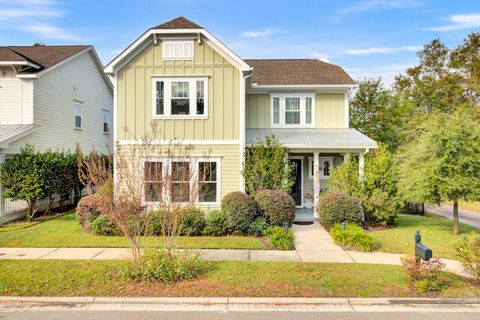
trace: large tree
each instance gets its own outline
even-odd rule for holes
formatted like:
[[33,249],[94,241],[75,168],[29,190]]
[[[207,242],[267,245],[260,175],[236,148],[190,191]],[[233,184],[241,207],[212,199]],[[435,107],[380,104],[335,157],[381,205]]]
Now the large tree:
[[396,150],[401,137],[401,129],[404,125],[408,116],[409,111],[406,105],[400,105],[397,97],[393,94],[391,90],[385,88],[380,78],[378,79],[366,79],[360,82],[358,90],[352,98],[350,102],[351,107],[350,122],[351,126],[359,130],[376,141],[384,143],[390,150]]
[[421,134],[413,139],[410,143],[402,147],[397,160],[400,168],[400,177],[399,188],[406,199],[412,201],[424,202],[428,204],[438,204],[445,201],[452,201],[454,205],[453,210],[454,221],[453,232],[459,234],[458,201],[480,201],[480,128],[477,122],[472,118],[471,114],[463,111],[458,111],[450,115],[443,113],[432,114],[422,126]]

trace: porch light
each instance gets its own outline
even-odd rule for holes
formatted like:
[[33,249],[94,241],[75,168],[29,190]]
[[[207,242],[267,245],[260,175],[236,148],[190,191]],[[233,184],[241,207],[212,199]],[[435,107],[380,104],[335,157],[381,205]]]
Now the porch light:
[[283,228],[286,230],[284,231],[288,231],[289,227],[289,222],[288,221],[284,221],[283,224]]

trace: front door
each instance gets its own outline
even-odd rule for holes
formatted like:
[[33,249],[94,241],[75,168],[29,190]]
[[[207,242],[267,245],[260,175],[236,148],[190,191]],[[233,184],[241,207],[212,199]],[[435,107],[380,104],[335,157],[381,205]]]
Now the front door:
[[302,168],[301,163],[302,163],[301,159],[290,159],[290,163],[292,164],[293,170],[294,183],[291,189],[290,195],[291,195],[294,200],[296,204],[296,206],[301,206],[302,204]]

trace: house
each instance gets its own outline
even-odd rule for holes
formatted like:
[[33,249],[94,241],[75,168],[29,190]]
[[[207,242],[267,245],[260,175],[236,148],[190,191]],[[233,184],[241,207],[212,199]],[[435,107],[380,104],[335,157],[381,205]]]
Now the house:
[[[161,128],[161,135],[157,137],[160,144],[173,139],[179,139],[193,146],[198,159],[191,162],[195,166],[205,166],[205,160],[200,159],[202,153],[212,150],[207,164],[216,170],[209,179],[216,193],[208,197],[198,196],[198,206],[209,207],[218,207],[223,196],[232,191],[244,190],[244,183],[241,172],[244,148],[269,135],[274,135],[291,150],[290,159],[294,164],[296,179],[291,194],[300,209],[307,205],[306,197],[308,192],[317,196],[326,183],[332,169],[347,158],[348,154],[359,154],[360,161],[359,174],[362,174],[363,156],[368,150],[377,146],[375,142],[350,126],[348,93],[358,85],[341,67],[317,60],[302,59],[260,60],[243,60],[204,28],[183,17],[180,17],[149,29],[106,66],[104,70],[114,79],[114,139],[124,145],[133,144],[133,137],[144,137],[152,121]],[[153,154],[143,160],[145,169],[155,165],[172,166]],[[145,201],[154,201],[149,192],[150,185],[156,181],[143,180],[145,188]]]
[[[27,143],[34,145],[37,150],[44,151],[48,149],[75,152],[77,143],[83,151],[87,152],[94,148],[100,152],[107,153],[113,141],[109,133],[113,120],[113,85],[103,71],[103,66],[92,46],[41,46],[0,46],[0,164],[8,157],[18,152]],[[0,215],[17,208],[14,203],[10,203],[3,198],[0,188]]]

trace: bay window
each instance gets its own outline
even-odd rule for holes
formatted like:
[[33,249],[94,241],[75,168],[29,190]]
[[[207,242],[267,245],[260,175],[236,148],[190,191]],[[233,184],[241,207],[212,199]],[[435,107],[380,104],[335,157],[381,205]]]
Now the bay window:
[[208,117],[208,79],[204,77],[181,78],[177,77],[168,78],[164,77],[154,77],[152,88],[154,88],[153,97],[153,118],[181,118],[202,118],[204,119]]
[[271,96],[271,111],[272,127],[289,127],[293,128],[298,127],[315,127],[314,121],[315,117],[314,94],[275,94]]

